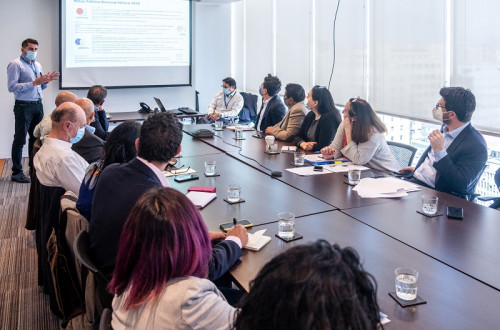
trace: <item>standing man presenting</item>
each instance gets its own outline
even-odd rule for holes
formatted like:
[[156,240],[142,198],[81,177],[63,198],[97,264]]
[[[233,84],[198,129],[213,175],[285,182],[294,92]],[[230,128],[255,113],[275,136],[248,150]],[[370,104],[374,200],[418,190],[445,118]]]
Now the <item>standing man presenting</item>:
[[25,183],[29,183],[30,179],[23,173],[21,161],[23,148],[26,142],[26,134],[29,134],[29,142],[28,146],[29,156],[29,166],[33,167],[32,158],[32,151],[35,138],[33,134],[34,127],[43,119],[42,90],[47,87],[47,83],[54,80],[58,80],[60,73],[56,71],[43,74],[42,67],[39,63],[35,61],[38,49],[38,44],[37,40],[29,38],[22,42],[21,54],[19,58],[15,59],[8,64],[7,71],[8,91],[13,93],[15,97],[14,113],[15,115],[15,131],[11,154],[13,163],[11,180],[16,182]]

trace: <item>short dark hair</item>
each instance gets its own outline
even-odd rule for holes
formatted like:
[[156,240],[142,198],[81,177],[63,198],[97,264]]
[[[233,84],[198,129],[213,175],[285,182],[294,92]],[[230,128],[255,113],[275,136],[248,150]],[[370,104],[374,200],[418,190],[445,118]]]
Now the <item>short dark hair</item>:
[[143,123],[140,133],[138,156],[150,162],[152,161],[167,162],[173,157],[174,157],[182,141],[182,125],[172,113],[158,113],[149,116]]
[[452,111],[456,114],[459,121],[462,122],[469,122],[471,118],[476,106],[476,102],[474,94],[468,89],[461,87],[445,87],[440,90],[440,94],[443,98],[445,102],[445,107],[447,111]]
[[235,79],[231,78],[232,77],[228,77],[222,80],[223,82],[228,84],[230,87],[234,87],[236,89],[237,86],[236,83]]
[[281,89],[281,82],[277,76],[273,76],[269,73],[264,79],[263,86],[267,91],[267,93],[271,96],[278,94]]
[[107,90],[104,86],[100,85],[95,85],[91,87],[90,87],[88,91],[87,98],[88,98],[96,105],[100,104],[107,96]]
[[125,121],[112,130],[105,142],[103,149],[104,156],[103,157],[102,169],[113,163],[125,163],[133,159],[137,156],[137,151],[135,145],[135,141],[139,136],[141,128],[141,124],[133,121]]
[[374,277],[363,269],[356,251],[349,247],[342,249],[337,244],[332,245],[323,239],[311,244],[295,246],[277,256],[265,265],[254,280],[250,284],[249,294],[240,301],[234,327],[239,330],[254,329],[375,329],[379,323],[379,308],[376,298],[377,285]]
[[293,83],[290,83],[286,85],[285,90],[286,93],[288,98],[292,98],[295,102],[303,102],[305,98],[305,91],[303,87],[301,85]]
[[25,39],[22,43],[22,48],[23,48],[27,47],[29,43],[35,44],[38,45],[38,41],[36,39],[30,38]]

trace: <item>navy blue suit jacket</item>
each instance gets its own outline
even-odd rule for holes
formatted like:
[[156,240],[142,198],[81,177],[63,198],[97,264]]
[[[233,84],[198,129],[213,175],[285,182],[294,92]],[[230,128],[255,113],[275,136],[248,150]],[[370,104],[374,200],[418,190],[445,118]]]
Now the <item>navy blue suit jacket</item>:
[[[148,190],[154,187],[160,187],[161,183],[154,172],[146,165],[137,158],[128,163],[122,164],[112,164],[107,167],[100,176],[94,193],[89,232],[92,257],[97,267],[104,273],[107,278],[111,279],[116,261],[120,236],[127,218],[138,199]],[[215,280],[219,278],[240,258],[242,251],[236,243],[231,241],[222,241],[214,246],[212,250],[212,258],[209,264],[209,280]]]
[[268,126],[273,126],[278,123],[282,120],[286,113],[286,107],[281,100],[278,95],[274,95],[269,101],[266,108],[264,113],[260,111],[256,119],[255,123],[257,128],[261,116],[263,116],[262,122],[260,127],[260,131],[264,132]]
[[[437,172],[435,183],[435,189],[462,197],[466,197],[473,194],[476,185],[484,169],[488,156],[486,142],[482,136],[470,123],[453,141],[447,149],[447,155],[439,161],[433,164]],[[431,147],[429,146],[419,160],[417,164],[417,168],[423,163]]]

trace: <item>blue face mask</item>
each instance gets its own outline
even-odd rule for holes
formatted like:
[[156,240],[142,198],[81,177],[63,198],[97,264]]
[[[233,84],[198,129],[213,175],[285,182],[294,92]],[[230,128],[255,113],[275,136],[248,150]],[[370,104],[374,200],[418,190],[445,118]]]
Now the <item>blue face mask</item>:
[[261,92],[262,87],[260,84],[258,90],[260,95],[263,96],[262,91]]
[[[70,143],[75,144],[79,142],[82,138],[84,135],[85,131],[85,127],[81,127],[83,128],[77,129],[77,133],[74,138],[70,136]],[[72,124],[75,128],[76,130],[76,126],[72,123]]]
[[231,93],[230,88],[223,88],[223,92],[225,95],[229,95]]
[[35,59],[37,55],[37,52],[27,51],[26,58],[30,61],[36,60]]

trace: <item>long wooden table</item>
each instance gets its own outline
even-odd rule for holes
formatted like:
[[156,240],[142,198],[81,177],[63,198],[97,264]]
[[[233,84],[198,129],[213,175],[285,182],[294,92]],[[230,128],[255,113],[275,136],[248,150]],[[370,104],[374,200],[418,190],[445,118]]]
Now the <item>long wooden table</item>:
[[[108,115],[109,115],[108,122],[113,123],[123,122],[128,120],[137,121],[144,121],[151,113],[140,113],[136,111],[130,112],[109,112]],[[188,114],[176,115],[176,117],[180,119],[189,118],[194,118],[194,119],[202,117],[207,114],[201,113],[196,114]]]
[[[252,132],[243,132],[245,140],[235,141],[233,131],[217,132],[214,138],[195,139],[189,142],[189,137],[185,137],[186,143],[199,146],[201,142],[221,152],[217,154],[182,158],[189,165],[197,166],[197,171],[203,172],[202,161],[222,159],[226,182],[222,183],[222,175],[216,184],[218,191],[235,178],[245,177],[242,195],[245,199],[247,188],[256,204],[248,209],[251,219],[266,219],[253,221],[256,226],[253,230],[268,229],[267,235],[273,237],[270,243],[258,252],[245,251],[241,262],[234,266],[231,272],[235,281],[241,288],[248,290],[250,282],[266,262],[279,253],[290,247],[323,238],[344,246],[353,246],[360,254],[367,270],[374,275],[379,284],[378,299],[382,309],[392,321],[385,327],[394,329],[407,328],[498,328],[500,315],[497,311],[500,298],[500,252],[497,238],[500,234],[500,212],[427,188],[399,199],[362,199],[346,184],[343,173],[301,177],[286,171],[292,161],[293,154],[268,155],[264,153],[265,141],[251,137]],[[286,200],[303,201],[304,196],[320,201],[340,210],[324,212],[320,209],[299,210],[296,229],[305,239],[286,244],[273,236],[277,231],[276,213],[285,209],[275,210],[267,204],[283,196]],[[388,296],[388,292],[394,290],[394,269],[400,266],[412,267],[420,272],[419,294],[429,302],[425,305],[407,308],[402,308]],[[464,207],[464,221],[451,220],[446,217],[428,218],[415,212],[421,207],[421,194],[434,194],[440,198],[440,211],[446,213],[446,206]],[[208,206],[201,214],[209,218],[228,213],[224,206],[214,204],[215,208]],[[282,178],[271,178],[268,170],[242,155],[250,157],[272,170],[281,170]],[[272,194],[261,193],[280,183]],[[291,143],[278,142],[280,148]],[[210,181],[200,181],[200,185],[209,185]],[[190,183],[177,188],[186,190]],[[271,182],[274,184],[262,186],[262,182]],[[210,229],[216,224],[208,221]]]

